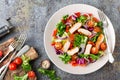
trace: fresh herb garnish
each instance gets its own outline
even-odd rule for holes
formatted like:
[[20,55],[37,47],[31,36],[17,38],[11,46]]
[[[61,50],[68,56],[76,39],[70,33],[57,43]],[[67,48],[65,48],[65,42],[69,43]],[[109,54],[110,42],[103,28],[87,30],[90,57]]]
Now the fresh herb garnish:
[[18,76],[14,75],[14,80],[28,80],[28,75],[26,74],[23,76]]
[[80,22],[84,24],[86,22],[87,18],[88,17],[86,17],[83,15],[81,16],[76,19],[78,23],[79,22]]
[[68,13],[67,15],[64,15],[63,18],[65,20],[69,17]]
[[59,22],[56,26],[58,31],[57,34],[57,35],[62,36],[64,34],[66,26],[64,26],[66,25],[61,22]]
[[56,77],[55,72],[55,70],[48,70],[41,68],[38,69],[38,70],[41,74],[46,75],[52,80],[61,80],[60,77]]
[[92,42],[96,42],[98,38],[98,36],[101,34],[99,33],[98,33],[92,38],[91,39]]
[[83,35],[77,34],[75,36],[74,44],[73,42],[74,47],[81,47],[79,46],[83,43],[86,43],[87,39],[87,37]]
[[22,55],[22,59],[23,61],[22,66],[23,70],[28,71],[30,71],[32,69],[30,63],[29,64],[30,58],[25,56],[26,55]]
[[71,56],[66,53],[63,54],[58,57],[66,64],[71,60]]

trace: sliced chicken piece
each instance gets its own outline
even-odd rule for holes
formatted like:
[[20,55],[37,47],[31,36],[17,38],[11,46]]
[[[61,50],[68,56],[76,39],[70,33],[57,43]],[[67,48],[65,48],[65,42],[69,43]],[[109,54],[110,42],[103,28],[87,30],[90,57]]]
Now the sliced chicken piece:
[[87,36],[89,36],[93,34],[89,31],[85,29],[81,28],[77,30],[79,31],[78,32],[83,34]]
[[71,34],[73,33],[82,26],[82,23],[79,23],[79,22],[75,24],[74,23],[73,27],[70,28],[69,31]]
[[104,40],[104,35],[102,34],[100,34],[96,42],[96,46],[99,50],[100,45]]
[[90,49],[91,51],[92,45],[91,44],[87,44],[86,47],[84,54],[90,54]]
[[62,49],[64,52],[67,52],[70,46],[70,44],[69,40],[67,40]]
[[73,55],[79,51],[79,49],[80,48],[76,47],[72,49],[67,51],[68,56],[69,55]]

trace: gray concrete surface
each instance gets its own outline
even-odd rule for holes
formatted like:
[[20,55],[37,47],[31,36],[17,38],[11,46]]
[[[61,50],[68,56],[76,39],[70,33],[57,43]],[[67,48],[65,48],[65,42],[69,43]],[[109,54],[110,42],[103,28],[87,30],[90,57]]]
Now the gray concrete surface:
[[18,31],[18,27],[23,28],[20,30],[25,31],[26,31],[28,35],[28,39],[26,43],[36,48],[36,49],[40,56],[39,55],[39,59],[38,59],[33,62],[32,61],[32,65],[37,74],[38,78],[38,80],[49,80],[47,77],[42,75],[37,72],[37,68],[39,67],[41,59],[42,60],[48,58],[44,49],[43,40],[43,36],[46,23],[53,14],[55,12],[61,8],[68,5],[78,3],[76,4],[81,3],[88,4],[96,7],[104,11],[105,13],[110,19],[113,24],[115,30],[116,36],[116,44],[114,52],[115,62],[112,64],[108,63],[103,67],[99,70],[93,73],[85,75],[73,75],[65,72],[59,69],[53,64],[52,63],[51,69],[55,69],[58,76],[60,76],[62,80],[120,80],[120,53],[119,55],[120,49],[120,27],[120,0],[0,0],[0,19],[6,19],[9,17],[11,17],[11,23],[17,28],[14,30],[8,35],[1,39],[0,40],[1,43],[9,38],[14,36],[14,35],[19,33]]

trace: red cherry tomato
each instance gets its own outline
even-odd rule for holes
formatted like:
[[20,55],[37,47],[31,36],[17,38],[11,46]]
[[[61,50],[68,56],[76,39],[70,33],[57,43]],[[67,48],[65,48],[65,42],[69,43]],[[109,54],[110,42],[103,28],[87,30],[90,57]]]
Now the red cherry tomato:
[[75,13],[76,16],[79,17],[80,17],[80,12]]
[[36,76],[34,71],[29,71],[28,74],[29,79],[30,78],[34,78]]
[[18,58],[14,58],[16,59],[12,62],[18,65],[21,65],[22,63],[22,59],[20,57],[16,57]]
[[102,44],[101,42],[100,49],[104,51],[105,49],[106,51],[107,46],[105,42],[103,42]]
[[9,70],[16,70],[17,69],[17,65],[14,63],[10,63],[9,66]]
[[3,55],[3,52],[0,50],[0,57],[4,56]]

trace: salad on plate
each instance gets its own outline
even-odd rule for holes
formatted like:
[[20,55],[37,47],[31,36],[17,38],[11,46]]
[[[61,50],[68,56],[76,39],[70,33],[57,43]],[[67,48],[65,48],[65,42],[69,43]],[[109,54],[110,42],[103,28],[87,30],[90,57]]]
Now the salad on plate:
[[103,31],[103,22],[101,21],[93,15],[94,14],[88,13],[77,12],[71,15],[65,15],[61,18],[60,22],[57,23],[56,27],[53,32],[52,36],[52,40],[51,44],[54,48],[56,52],[55,56],[56,55],[59,55],[59,58],[66,64],[71,64],[73,66],[86,66],[91,63],[93,63],[97,60],[103,56],[104,56],[105,53],[104,53],[107,48],[107,47],[104,34]]

